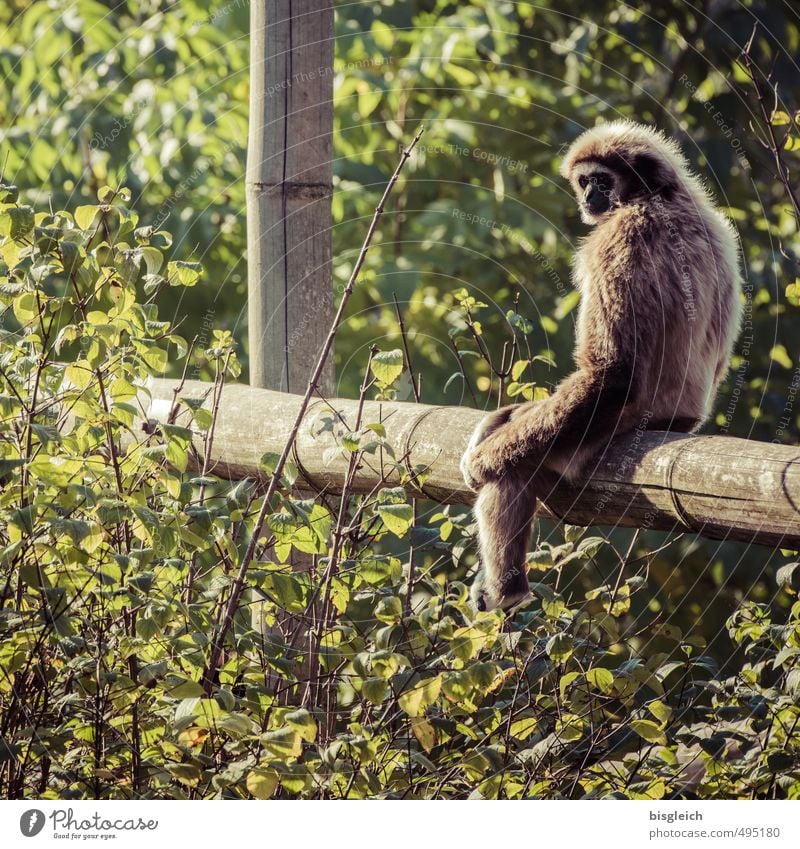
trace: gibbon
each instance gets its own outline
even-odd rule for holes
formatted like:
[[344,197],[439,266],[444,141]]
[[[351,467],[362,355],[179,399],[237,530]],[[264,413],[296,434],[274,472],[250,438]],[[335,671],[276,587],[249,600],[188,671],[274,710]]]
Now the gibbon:
[[543,470],[577,480],[613,438],[639,427],[643,419],[652,430],[695,431],[708,416],[718,386],[727,371],[741,316],[741,281],[738,243],[730,223],[714,205],[699,179],[691,173],[678,145],[651,127],[620,120],[587,131],[570,146],[560,170],[574,191],[583,221],[594,226],[575,256],[573,279],[581,294],[576,329],[575,369],[545,400],[508,406],[488,415],[475,431],[461,463],[466,483],[478,492],[475,507],[481,568],[471,590],[477,610],[513,607],[529,593],[524,563],[537,496],[537,473]]

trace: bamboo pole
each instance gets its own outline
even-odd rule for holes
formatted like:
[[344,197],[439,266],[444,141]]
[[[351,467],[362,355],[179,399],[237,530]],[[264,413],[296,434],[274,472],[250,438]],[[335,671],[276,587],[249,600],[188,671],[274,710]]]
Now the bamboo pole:
[[[334,313],[331,264],[331,232],[334,18],[332,0],[267,0],[250,4],[251,49],[250,112],[246,181],[248,265],[248,310],[250,383],[255,386],[301,393],[317,361]],[[333,357],[326,362],[319,385],[324,394],[333,394]]]
[[[577,525],[599,524],[694,532],[713,539],[730,539],[795,549],[800,547],[800,448],[720,436],[693,436],[663,432],[635,433],[617,440],[597,462],[588,479],[577,486],[556,479],[544,495],[545,513]],[[403,469],[424,468],[429,471],[420,489],[408,488],[412,495],[446,503],[471,503],[472,495],[462,481],[458,463],[471,433],[484,414],[478,410],[396,402],[366,402],[361,419],[366,424],[383,424],[391,451],[365,453],[352,485],[354,492],[370,492],[384,479],[387,485],[399,484]],[[231,384],[223,389],[210,464],[213,473],[232,479],[260,476],[259,462],[265,453],[281,454],[303,399],[299,396]],[[355,423],[358,401],[338,399],[328,402],[312,402],[305,413],[292,452],[292,459],[309,489],[334,493],[340,490],[351,456],[341,447],[341,436]],[[144,402],[150,419],[165,422],[171,406],[176,382],[162,379],[148,384],[151,400]],[[189,380],[178,393],[179,398],[210,398],[210,384]],[[178,421],[188,425],[188,415],[181,413]],[[203,449],[199,435],[194,446]]]

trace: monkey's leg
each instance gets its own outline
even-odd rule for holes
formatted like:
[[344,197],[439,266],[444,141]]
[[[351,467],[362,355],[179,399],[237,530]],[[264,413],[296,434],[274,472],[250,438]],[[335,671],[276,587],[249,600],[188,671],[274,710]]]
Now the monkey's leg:
[[499,607],[506,609],[513,606],[527,596],[529,589],[525,568],[525,559],[536,500],[529,476],[523,471],[505,474],[500,480],[487,483],[480,490],[474,508],[477,522],[481,568],[470,593],[477,610],[489,610]]

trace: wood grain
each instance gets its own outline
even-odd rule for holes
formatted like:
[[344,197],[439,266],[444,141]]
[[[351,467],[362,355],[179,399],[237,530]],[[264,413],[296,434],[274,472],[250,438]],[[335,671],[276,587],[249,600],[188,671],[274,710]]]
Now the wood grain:
[[[284,391],[303,392],[326,337],[334,311],[331,263],[331,232],[334,20],[331,0],[272,0],[251,4],[251,80],[249,133],[246,181],[248,265],[248,309],[250,384]],[[333,357],[329,356],[319,387],[326,395],[333,392]]]
[[[714,539],[730,539],[795,549],[800,547],[800,448],[720,436],[695,436],[655,431],[618,439],[594,464],[586,480],[578,486],[553,477],[543,491],[546,513],[577,525],[602,524],[695,532]],[[407,470],[419,465],[429,470],[422,487],[411,494],[445,503],[470,503],[473,497],[460,478],[459,461],[471,433],[484,414],[478,410],[398,402],[366,402],[362,422],[383,424],[395,461],[385,452],[366,455],[354,481],[354,491],[370,492],[384,477],[389,485],[399,483],[402,469],[395,468],[397,461]],[[266,452],[280,453],[301,401],[298,396],[232,384],[224,389],[212,452],[213,472],[232,479],[259,476],[259,461]],[[317,491],[339,492],[350,456],[341,447],[341,434],[354,425],[358,401],[335,399],[328,404],[316,401],[307,411],[292,456],[308,487]],[[174,381],[156,379],[148,387],[151,398],[142,400],[152,419],[164,421],[173,397]],[[210,385],[192,380],[185,385],[179,397],[200,398],[210,394]]]

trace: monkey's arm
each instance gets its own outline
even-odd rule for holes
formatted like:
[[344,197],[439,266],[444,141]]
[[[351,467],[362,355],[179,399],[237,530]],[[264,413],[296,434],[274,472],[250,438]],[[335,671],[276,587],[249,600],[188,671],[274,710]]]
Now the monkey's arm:
[[626,407],[640,404],[661,324],[669,325],[669,317],[642,306],[664,301],[658,293],[660,281],[650,274],[653,264],[649,251],[651,233],[647,220],[643,224],[635,210],[626,215],[623,210],[615,215],[612,241],[592,247],[593,255],[590,274],[581,284],[582,294],[578,321],[576,359],[577,369],[559,384],[548,399],[510,409],[508,419],[472,445],[463,462],[466,481],[477,488],[487,481],[496,480],[522,462],[528,470],[543,464],[561,472],[577,454],[585,459],[626,428],[629,416],[622,414]]
[[476,445],[465,458],[464,465],[470,484],[476,487],[498,478],[524,461],[526,465],[548,464],[573,453],[578,449],[598,449],[615,435],[623,409],[637,398],[638,389],[634,364],[621,361],[599,368],[579,369],[564,380],[550,397],[542,401],[520,406],[509,415],[509,420]]

